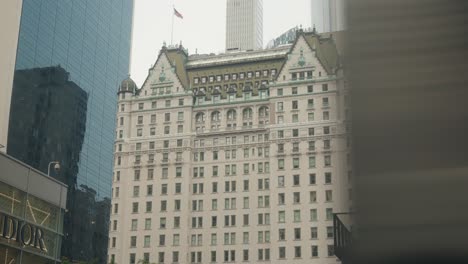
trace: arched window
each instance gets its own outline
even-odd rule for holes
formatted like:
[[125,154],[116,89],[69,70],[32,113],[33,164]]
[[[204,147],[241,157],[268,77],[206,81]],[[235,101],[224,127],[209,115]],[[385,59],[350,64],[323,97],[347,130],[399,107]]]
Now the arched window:
[[269,117],[269,108],[265,106],[261,106],[263,107],[260,107],[259,112],[259,118],[262,118]]
[[195,119],[196,117],[196,122],[204,122],[205,120],[205,114],[201,112],[199,113],[197,113]]
[[211,117],[211,121],[212,121],[216,122],[221,120],[221,116],[219,111],[214,111],[213,113],[212,111]]
[[243,111],[243,119],[251,119],[252,117],[252,109],[250,108],[245,108]]
[[233,109],[229,110],[228,110],[227,114],[227,118],[229,121],[233,121],[237,119],[237,114],[235,110]]

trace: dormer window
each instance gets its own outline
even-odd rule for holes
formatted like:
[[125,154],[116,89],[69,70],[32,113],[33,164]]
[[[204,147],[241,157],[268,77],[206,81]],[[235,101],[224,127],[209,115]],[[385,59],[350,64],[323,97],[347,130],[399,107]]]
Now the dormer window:
[[272,69],[271,72],[271,76],[274,77],[276,76],[277,72],[277,70],[276,69]]
[[305,73],[304,72],[300,72],[299,75],[299,79],[302,80],[305,78]]
[[198,100],[198,105],[202,105],[204,103],[205,97],[199,97]]

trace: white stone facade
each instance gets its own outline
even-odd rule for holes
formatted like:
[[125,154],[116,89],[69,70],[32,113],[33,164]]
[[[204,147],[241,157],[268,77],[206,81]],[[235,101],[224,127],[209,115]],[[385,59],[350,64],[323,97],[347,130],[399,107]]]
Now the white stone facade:
[[[239,55],[246,61],[253,57],[258,61],[247,65],[243,83],[268,78],[252,91],[245,86],[242,91],[233,96],[228,92],[217,96],[213,89],[210,100],[205,99],[205,89],[195,87],[203,80],[208,84],[234,79],[234,73],[221,79],[209,77],[210,69],[200,72],[204,60],[214,67],[227,67],[226,73],[234,64],[221,55],[197,59],[188,56],[188,78],[189,87],[184,87],[183,75],[169,57],[167,50],[163,50],[141,89],[135,93],[120,90],[117,118],[117,131],[109,248],[109,259],[119,264],[134,263],[146,259],[154,263],[338,263],[333,255],[332,212],[349,212],[350,200],[349,194],[351,169],[348,165],[350,146],[346,131],[347,93],[341,70],[323,66],[317,53],[324,49],[317,49],[306,40],[305,34],[300,34],[295,44],[285,49],[282,54],[284,59],[280,68],[267,70],[255,71],[274,51]],[[312,35],[309,40],[319,36]]]
[[7,0],[0,3],[0,7],[4,14],[0,18],[0,30],[2,33],[2,37],[3,41],[0,42],[0,58],[2,58],[0,62],[0,92],[2,96],[0,96],[0,145],[5,146],[0,148],[0,152],[6,152],[7,141],[9,122],[11,98],[14,74],[19,31],[22,5],[22,0]]
[[245,50],[252,50],[261,49],[263,46],[263,0],[227,0],[226,19],[226,50],[234,49]]

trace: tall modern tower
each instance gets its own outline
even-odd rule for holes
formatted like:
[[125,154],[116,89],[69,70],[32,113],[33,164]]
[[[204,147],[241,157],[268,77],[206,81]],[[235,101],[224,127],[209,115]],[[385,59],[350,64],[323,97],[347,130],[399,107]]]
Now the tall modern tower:
[[[134,0],[93,0],[79,1],[23,0],[16,60],[8,143],[13,143],[8,148],[8,154],[46,173],[50,161],[60,161],[62,168],[58,175],[51,171],[51,175],[68,185],[67,210],[64,221],[64,235],[61,254],[71,260],[101,263],[106,263],[108,237],[108,224],[111,190],[113,159],[113,147],[116,105],[115,90],[119,85],[121,80],[127,77],[129,68]],[[12,107],[24,105],[29,107]]]
[[345,0],[311,0],[311,18],[312,26],[315,26],[316,30],[320,33],[338,31],[344,30],[346,28],[345,17]]
[[231,50],[235,49],[244,50],[250,50],[261,49],[263,46],[263,0],[228,0],[227,3],[226,28],[226,50]]

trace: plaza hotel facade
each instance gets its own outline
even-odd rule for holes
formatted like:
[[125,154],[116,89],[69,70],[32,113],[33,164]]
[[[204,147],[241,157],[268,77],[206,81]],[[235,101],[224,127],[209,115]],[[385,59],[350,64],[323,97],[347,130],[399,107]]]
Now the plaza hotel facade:
[[154,263],[338,263],[333,251],[333,213],[349,211],[352,204],[349,127],[348,89],[333,36],[323,37],[314,32],[305,32],[301,30],[292,44],[264,50],[233,52],[216,55],[189,55],[182,46],[163,46],[141,89],[128,77],[119,87],[109,243],[109,262],[123,264],[144,260]]

